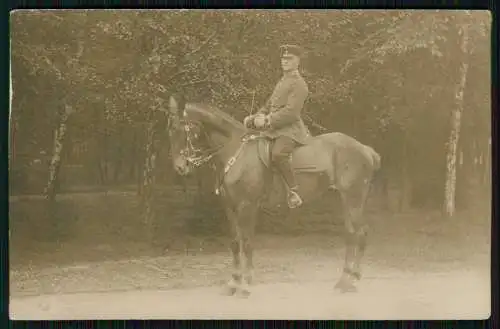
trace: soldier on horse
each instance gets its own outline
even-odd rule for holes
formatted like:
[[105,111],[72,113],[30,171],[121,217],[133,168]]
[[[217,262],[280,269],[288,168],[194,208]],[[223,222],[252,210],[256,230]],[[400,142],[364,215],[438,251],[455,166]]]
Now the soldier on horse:
[[244,120],[244,125],[248,128],[261,130],[263,135],[272,140],[271,157],[273,163],[280,172],[288,188],[288,203],[291,209],[300,206],[303,201],[299,194],[294,172],[291,167],[290,157],[295,148],[300,145],[305,145],[310,134],[301,117],[301,113],[309,92],[308,87],[298,70],[303,53],[302,49],[295,45],[282,45],[281,50],[281,63],[283,75],[276,85],[272,94],[267,102],[256,114],[247,116]]
[[[231,229],[230,249],[233,259],[233,269],[226,291],[231,295],[237,292],[247,296],[250,292],[249,286],[253,277],[253,245],[260,204],[269,184],[268,179],[274,176],[268,166],[267,148],[271,145],[271,160],[279,170],[289,188],[288,203],[293,208],[312,200],[333,188],[340,194],[344,215],[346,242],[344,270],[335,288],[343,292],[356,291],[355,282],[361,278],[361,262],[366,248],[368,228],[364,210],[373,177],[381,164],[381,157],[372,147],[363,144],[351,137],[339,132],[331,132],[311,137],[301,118],[302,109],[308,94],[308,87],[297,70],[303,53],[298,46],[282,46],[281,62],[283,70],[283,76],[276,86],[268,102],[255,114],[245,118],[243,124],[221,110],[205,104],[179,102],[171,95],[169,103],[169,138],[174,168],[180,175],[187,175],[195,168],[214,158],[216,174],[220,177],[221,197]],[[248,128],[258,130],[264,137],[270,139],[270,143],[248,132]],[[197,127],[199,134],[193,134],[192,127]],[[204,146],[196,143],[199,139]]]

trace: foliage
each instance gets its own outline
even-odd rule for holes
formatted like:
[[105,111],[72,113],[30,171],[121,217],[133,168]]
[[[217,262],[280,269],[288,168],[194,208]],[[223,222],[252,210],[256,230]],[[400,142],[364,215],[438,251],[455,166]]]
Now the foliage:
[[[307,55],[301,69],[311,91],[303,117],[314,133],[325,132],[318,127],[348,133],[381,151],[385,168],[390,168],[392,182],[396,185],[405,152],[413,155],[409,162],[412,168],[427,168],[414,179],[414,184],[427,184],[422,179],[438,183],[444,164],[444,145],[449,127],[449,116],[453,108],[454,83],[458,73],[458,60],[454,54],[459,51],[458,35],[461,24],[470,24],[472,46],[470,79],[466,92],[465,137],[483,145],[489,130],[489,86],[482,78],[489,73],[489,26],[491,19],[486,12],[414,11],[350,11],[262,10],[249,12],[240,10],[213,10],[123,11],[75,10],[70,11],[16,11],[12,15],[13,124],[18,126],[14,149],[20,153],[38,155],[40,151],[51,152],[53,139],[52,135],[65,104],[71,104],[77,111],[70,120],[69,144],[91,142],[86,168],[97,167],[96,161],[111,163],[113,168],[138,167],[142,166],[148,121],[162,118],[150,112],[161,106],[170,93],[184,93],[188,100],[212,103],[240,119],[263,104],[280,76],[278,46],[284,43],[297,43],[304,47]],[[162,153],[168,148],[165,134],[158,134],[157,139]],[[159,169],[169,170],[168,158],[163,157]],[[23,167],[18,160],[13,162],[14,169]]]

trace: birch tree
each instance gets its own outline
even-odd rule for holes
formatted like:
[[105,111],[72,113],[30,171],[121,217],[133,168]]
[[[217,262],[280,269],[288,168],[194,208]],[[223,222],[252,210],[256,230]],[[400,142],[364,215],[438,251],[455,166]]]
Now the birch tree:
[[[73,14],[73,29],[67,28],[65,19],[54,14],[36,11],[14,13],[12,21],[13,39],[12,54],[26,63],[31,69],[33,75],[45,75],[51,83],[53,90],[61,97],[53,104],[58,104],[63,108],[54,132],[53,146],[46,186],[44,190],[45,195],[48,200],[53,200],[55,196],[62,151],[66,135],[68,119],[74,112],[78,99],[75,95],[75,89],[86,85],[87,81],[92,79],[93,73],[91,68],[83,65],[80,61],[85,49],[81,24],[85,24],[85,16],[80,14]],[[48,38],[51,34],[61,30],[65,32],[59,35],[59,39]],[[40,29],[40,24],[46,27],[46,29]]]
[[455,107],[452,113],[450,135],[449,135],[447,156],[446,160],[447,168],[445,187],[444,207],[445,213],[448,217],[452,217],[455,211],[457,159],[457,149],[460,133],[462,113],[464,109],[464,93],[467,80],[467,74],[469,65],[468,61],[469,45],[469,30],[468,25],[471,24],[467,21],[461,24],[463,25],[459,28],[461,56],[462,58],[459,70],[459,77],[456,88],[455,99]]
[[451,127],[447,146],[446,161],[447,168],[445,186],[444,208],[447,216],[452,216],[455,210],[455,204],[457,148],[460,132],[461,115],[464,107],[464,91],[467,80],[469,44],[471,24],[478,23],[474,30],[475,35],[485,35],[484,17],[480,14],[472,18],[468,11],[450,14],[438,11],[434,12],[403,12],[399,15],[402,19],[395,25],[389,28],[377,31],[362,42],[363,46],[357,49],[354,57],[346,61],[342,71],[343,75],[357,63],[368,60],[382,65],[391,55],[403,55],[418,49],[428,49],[433,56],[437,58],[443,57],[443,47],[450,46],[452,32],[458,30],[452,25],[459,26],[460,43],[459,48],[462,59],[459,63],[459,74],[456,78],[455,107],[452,112]]
[[64,108],[62,112],[61,117],[59,124],[54,133],[54,143],[52,155],[49,167],[49,175],[47,185],[44,191],[45,198],[50,202],[54,202],[57,191],[59,173],[61,165],[61,159],[63,148],[64,143],[66,135],[67,126],[67,122],[72,113],[76,110],[69,104],[64,104]]
[[[447,158],[452,159],[450,147],[440,161],[434,161],[450,135],[448,130],[458,103],[452,95],[459,87],[453,80],[463,58],[454,54],[459,50],[456,25],[462,18],[459,12],[401,11],[343,11],[319,12],[286,10],[282,11],[80,11],[62,12],[34,11],[13,17],[13,70],[25,79],[17,85],[25,90],[15,95],[29,102],[26,112],[16,115],[31,123],[24,131],[25,153],[38,152],[37,135],[51,135],[43,150],[54,150],[45,186],[46,192],[54,190],[61,154],[81,129],[83,138],[94,143],[90,146],[96,155],[85,168],[106,160],[112,169],[117,157],[107,155],[101,135],[109,133],[108,150],[114,150],[116,144],[129,149],[137,137],[140,153],[129,156],[137,163],[137,196],[142,202],[142,217],[138,217],[150,232],[154,226],[154,192],[158,170],[170,170],[161,165],[160,149],[169,142],[162,136],[164,115],[155,111],[170,93],[183,93],[189,101],[213,104],[240,119],[268,97],[279,77],[279,44],[296,42],[308,53],[300,70],[311,88],[304,115],[305,122],[319,132],[334,130],[345,132],[391,154],[385,163],[390,179],[399,182],[398,177],[403,176],[408,182],[393,185],[405,190],[427,184],[418,182],[413,173],[420,166],[412,159],[427,153],[434,160],[426,166],[439,173],[439,180],[422,173],[423,180],[443,181],[439,187],[444,189],[444,171]],[[439,142],[427,149],[434,136],[424,136],[428,121],[432,124],[433,133],[446,130]],[[469,24],[469,51],[474,51],[478,25]],[[200,176],[199,190],[213,194],[213,188]],[[469,74],[479,74],[474,66],[485,66],[470,58]],[[481,103],[485,96],[468,85],[467,89],[472,91]],[[54,109],[79,109],[65,116]],[[194,207],[204,214],[213,209],[210,201],[206,208]],[[439,97],[455,101],[453,109],[448,103],[440,104]],[[467,130],[463,126],[455,132],[457,140]],[[35,111],[42,120],[36,123],[30,117]],[[484,19],[471,15],[470,19],[476,23]],[[416,144],[422,154],[417,156],[413,153]],[[444,193],[438,191],[439,207]],[[407,160],[401,169],[401,156]],[[484,127],[484,119],[478,126]]]

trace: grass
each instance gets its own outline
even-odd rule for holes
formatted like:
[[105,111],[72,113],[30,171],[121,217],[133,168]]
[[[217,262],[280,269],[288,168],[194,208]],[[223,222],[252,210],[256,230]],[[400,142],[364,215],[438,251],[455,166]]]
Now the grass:
[[[32,255],[40,262],[11,267],[11,293],[17,296],[43,294],[107,291],[138,289],[174,289],[222,285],[228,277],[232,266],[226,238],[184,237],[169,250],[154,250],[146,245],[136,244],[79,247],[75,245],[63,246],[59,253]],[[447,273],[455,268],[460,270],[489,266],[488,242],[480,234],[485,228],[468,231],[469,240],[464,241],[464,235],[457,235],[456,231],[444,230],[437,235],[433,229],[429,235],[425,226],[420,231],[413,231],[402,236],[397,231],[377,230],[372,235],[363,264],[366,270],[376,269],[377,277],[385,275],[389,277],[400,271],[415,273]],[[328,281],[337,278],[340,273],[344,255],[344,244],[341,238],[324,234],[297,236],[258,235],[255,242],[256,283]],[[416,226],[412,224],[405,227]]]
[[[22,200],[11,203],[11,219],[12,238],[10,248],[11,292],[18,295],[27,294],[128,289],[165,289],[205,285],[217,285],[227,278],[230,265],[227,235],[188,235],[183,229],[186,224],[186,209],[179,196],[164,196],[161,214],[169,214],[156,226],[157,245],[140,239],[141,221],[136,197],[111,193],[105,196],[80,195],[61,200],[58,214],[65,225],[66,238],[57,242],[38,239],[40,231],[47,230],[47,223],[39,216],[44,205],[38,200]],[[488,266],[490,256],[490,216],[485,206],[459,213],[455,218],[446,219],[438,212],[411,212],[403,214],[378,213],[370,212],[368,217],[370,224],[368,246],[364,260],[365,265],[416,272],[439,272],[455,267],[459,268]],[[264,230],[257,235],[254,245],[258,280],[265,282],[278,282],[311,279],[311,267],[316,268],[314,280],[335,277],[341,269],[344,253],[343,227],[332,222],[331,209],[322,213],[318,207],[315,214],[305,214],[288,222],[282,218],[280,225],[295,229],[277,230],[281,234],[270,234]]]

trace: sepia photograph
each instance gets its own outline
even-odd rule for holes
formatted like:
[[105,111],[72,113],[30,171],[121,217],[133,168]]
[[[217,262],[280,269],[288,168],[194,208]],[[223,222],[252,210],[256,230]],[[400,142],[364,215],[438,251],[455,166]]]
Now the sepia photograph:
[[492,210],[491,95],[491,13],[478,10],[185,10],[59,10],[15,10],[10,13],[9,211],[9,311],[11,320],[172,319],[442,320],[487,319],[491,316],[491,232]]

